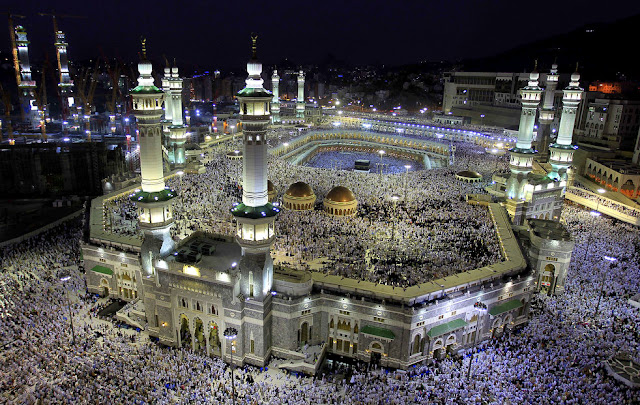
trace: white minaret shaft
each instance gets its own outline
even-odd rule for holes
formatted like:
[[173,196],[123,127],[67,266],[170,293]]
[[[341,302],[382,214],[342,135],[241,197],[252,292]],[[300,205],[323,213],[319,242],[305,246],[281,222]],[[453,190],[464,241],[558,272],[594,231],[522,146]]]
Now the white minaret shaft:
[[146,40],[142,40],[142,59],[138,66],[139,71],[138,86],[130,92],[133,102],[134,113],[138,122],[142,181],[141,190],[131,195],[130,199],[136,203],[139,212],[138,221],[140,227],[144,233],[144,239],[141,248],[141,263],[144,276],[149,276],[155,273],[155,260],[168,254],[174,249],[174,243],[169,230],[173,224],[172,207],[172,200],[177,193],[165,186],[163,174],[162,141],[162,119],[164,93],[154,85],[154,80],[152,76],[152,65],[146,58],[145,44]]
[[[254,34],[252,38],[253,44],[253,55],[247,66],[248,77],[246,81],[246,87],[237,94],[240,106],[240,114],[243,131],[243,187],[242,204],[237,205],[232,211],[237,223],[237,232],[236,239],[242,248],[244,253],[257,254],[264,258],[269,257],[269,249],[275,237],[274,228],[274,223],[278,210],[268,200],[267,161],[267,145],[266,132],[270,122],[270,108],[273,95],[263,87],[263,81],[261,77],[262,65],[256,58],[256,42],[257,38]],[[266,278],[260,288],[262,295],[271,289],[272,269],[264,273]]]
[[272,79],[273,99],[273,104],[279,104],[279,84],[280,78],[276,69],[273,72]]
[[160,120],[162,113],[162,106],[163,94],[161,90],[156,88],[151,74],[152,66],[148,60],[142,60],[138,66],[140,75],[138,79],[138,87],[132,90],[135,114],[138,121],[141,169],[142,185],[142,190],[149,193],[162,191],[165,187],[163,172],[161,127]]
[[576,117],[576,113],[581,100],[581,97],[584,90],[579,85],[580,76],[578,72],[574,72],[571,77],[571,81],[568,87],[563,90],[563,106],[557,140],[556,144],[563,145],[571,145]]
[[274,69],[272,77],[273,100],[271,104],[271,108],[272,122],[276,123],[280,122],[280,113],[279,90],[279,84],[280,78],[278,75],[277,70]]
[[538,85],[539,73],[534,70],[530,75],[530,79],[527,86],[520,90],[520,92],[522,99],[522,109],[519,127],[518,137],[516,145],[516,149],[531,149],[531,146],[533,138],[533,132],[536,116],[537,108],[540,102],[542,90]]
[[175,126],[180,125],[178,126],[183,126],[182,105],[182,93],[183,85],[182,80],[179,75],[178,68],[176,65],[171,70],[170,90],[172,110],[172,124]]
[[67,45],[65,35],[61,30],[56,33],[56,43],[54,44],[56,48],[58,61],[60,78],[58,86],[70,88],[74,85],[70,77],[68,62]]
[[544,110],[554,110],[554,102],[555,92],[557,87],[558,81],[558,66],[554,63],[551,68],[550,72],[546,77],[546,87],[544,92],[543,105]]
[[[162,89],[165,95],[169,95],[170,91],[171,69],[168,65],[164,69],[164,75],[162,79]],[[164,106],[165,104],[164,120],[171,122],[172,120],[174,107],[173,109],[172,97],[165,97]]]
[[298,74],[297,84],[298,88],[297,102],[296,105],[296,118],[304,118],[305,106],[305,99],[304,92],[305,78],[304,73],[301,69]]
[[40,122],[40,116],[35,101],[35,92],[36,82],[32,79],[28,48],[29,43],[26,30],[21,26],[15,26],[16,44],[20,70],[20,79],[19,88],[22,92],[22,109],[27,114],[32,129],[37,127]]
[[167,97],[171,99],[172,110],[173,109],[172,125],[169,126],[170,134],[170,141],[172,149],[173,163],[178,167],[183,167],[186,163],[185,153],[186,133],[186,128],[183,122],[182,107],[182,79],[180,78],[178,69],[175,65],[171,70],[171,77],[169,81],[170,93]]

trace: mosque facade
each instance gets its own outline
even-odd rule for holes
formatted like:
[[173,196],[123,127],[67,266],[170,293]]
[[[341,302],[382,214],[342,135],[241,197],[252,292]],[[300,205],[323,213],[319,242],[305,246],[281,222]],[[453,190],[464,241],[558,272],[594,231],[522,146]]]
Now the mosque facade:
[[[102,226],[102,203],[129,189],[97,198],[92,202],[90,239],[82,247],[87,286],[90,292],[130,301],[125,321],[147,328],[151,337],[168,346],[185,346],[239,364],[265,365],[271,357],[285,358],[288,369],[314,374],[325,356],[405,369],[498,335],[527,321],[532,294],[537,290],[538,267],[529,266],[506,211],[499,203],[480,202],[488,210],[499,240],[503,260],[494,264],[404,288],[274,265],[271,253],[279,207],[273,205],[267,174],[266,130],[272,119],[272,93],[264,89],[261,77],[262,66],[257,58],[254,37],[253,54],[247,66],[247,85],[238,95],[243,124],[243,201],[230,208],[236,223],[235,236],[194,232],[174,245],[167,237],[173,224],[171,200],[178,194],[164,186],[160,137],[162,125],[158,111],[164,93],[153,85],[150,62],[140,62],[140,86],[133,90],[136,113],[145,129],[141,134],[142,190],[130,190],[132,200],[138,204],[144,240],[108,235]],[[343,210],[342,215],[355,215],[357,201],[352,191],[338,186],[327,195],[328,210]],[[313,191],[298,184],[291,193],[294,198],[315,198]],[[313,355],[305,355],[302,349],[308,346],[319,348]],[[550,244],[535,252],[549,256]]]

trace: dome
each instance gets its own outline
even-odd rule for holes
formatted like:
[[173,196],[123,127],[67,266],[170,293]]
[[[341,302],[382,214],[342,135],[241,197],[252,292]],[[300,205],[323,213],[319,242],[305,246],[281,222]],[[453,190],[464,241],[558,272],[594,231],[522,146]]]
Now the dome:
[[336,186],[327,194],[326,199],[336,202],[348,202],[356,200],[355,196],[352,191],[345,187],[341,186]]
[[267,183],[267,187],[269,192],[274,191],[275,189],[273,184],[270,179],[269,181],[268,179]]
[[297,182],[290,185],[285,194],[294,197],[308,197],[314,195],[312,188],[307,184],[303,182]]
[[467,171],[462,171],[457,173],[458,176],[468,178],[482,178],[482,176],[480,173],[472,171]]

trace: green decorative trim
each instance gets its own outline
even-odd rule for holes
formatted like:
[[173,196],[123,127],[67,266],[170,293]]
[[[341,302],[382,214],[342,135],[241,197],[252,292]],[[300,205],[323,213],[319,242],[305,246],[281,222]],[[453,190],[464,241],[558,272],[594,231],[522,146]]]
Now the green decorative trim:
[[556,143],[554,143],[549,146],[551,148],[566,150],[576,150],[578,147],[575,145],[563,145]]
[[164,93],[160,89],[155,86],[138,86],[131,90],[130,89],[130,93],[143,94],[155,94]]
[[489,315],[494,316],[519,308],[523,306],[522,302],[516,299],[504,303],[496,306],[495,306],[489,310]]
[[110,270],[112,269],[100,265],[96,265],[90,270],[99,273],[110,275],[113,275],[113,270]]
[[370,335],[377,336],[382,338],[391,340],[395,339],[395,334],[391,330],[384,328],[369,325],[365,325],[367,326],[362,327],[361,332],[362,333]]
[[465,327],[468,324],[462,319],[460,318],[434,327],[429,330],[426,334],[431,338],[443,335],[458,329]]
[[145,192],[141,190],[135,193],[130,195],[130,200],[134,202],[150,203],[168,201],[174,198],[177,194],[173,189],[165,188],[164,190],[157,192]]
[[528,154],[536,154],[537,152],[537,151],[531,148],[525,149],[516,147],[511,149],[508,151],[513,153]]
[[258,207],[251,207],[247,206],[243,203],[240,203],[231,210],[231,213],[236,217],[248,218],[253,219],[257,219],[269,217],[274,217],[279,214],[280,209],[275,207],[271,203]]
[[237,96],[242,97],[257,97],[272,98],[273,94],[269,91],[265,89],[261,88],[244,88],[237,93]]

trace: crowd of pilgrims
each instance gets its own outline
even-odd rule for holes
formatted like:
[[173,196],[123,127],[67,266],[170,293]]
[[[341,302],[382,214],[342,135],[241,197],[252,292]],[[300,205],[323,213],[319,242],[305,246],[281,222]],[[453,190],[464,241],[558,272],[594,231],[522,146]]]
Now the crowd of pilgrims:
[[[275,251],[290,256],[289,265],[298,265],[300,261],[318,259],[327,262],[324,272],[400,287],[404,287],[495,263],[502,259],[495,230],[486,207],[466,204],[465,194],[482,193],[494,170],[505,170],[508,162],[505,158],[486,154],[482,147],[460,141],[456,145],[455,164],[431,170],[412,170],[407,173],[379,175],[342,170],[333,170],[293,165],[281,159],[270,158],[267,174],[278,192],[277,200],[281,202],[283,195],[290,184],[301,181],[310,185],[318,198],[315,210],[306,212],[282,210],[276,221]],[[234,203],[241,201],[242,160],[229,160],[225,155],[229,150],[242,149],[238,139],[236,144],[220,146],[205,155],[206,173],[173,176],[167,183],[181,195],[174,200],[174,226],[171,231],[175,237],[199,230],[233,235],[234,227],[230,210]],[[105,214],[111,216],[110,231],[124,235],[141,237],[141,232],[135,220],[136,208],[126,195],[105,202]],[[353,218],[331,217],[322,210],[322,199],[334,186],[342,185],[353,191],[358,202],[358,212]],[[484,175],[485,182],[467,183],[456,180],[455,173],[462,170],[474,170]],[[287,138],[289,131],[273,129],[267,139]],[[401,198],[395,204],[390,197],[395,194]],[[353,160],[347,154],[343,159]]]
[[[413,367],[406,371],[344,366],[332,371],[325,370],[315,378],[293,376],[277,369],[273,363],[266,370],[247,366],[235,370],[235,386],[238,404],[408,404],[419,403],[442,404],[465,403],[490,404],[635,404],[640,402],[640,393],[609,377],[603,363],[616,352],[628,352],[637,360],[640,347],[639,311],[628,304],[627,299],[638,292],[640,281],[640,242],[635,228],[605,217],[592,217],[587,210],[565,204],[562,219],[576,243],[564,293],[559,296],[536,295],[532,305],[530,321],[522,327],[481,343],[473,360],[471,379],[466,376],[470,357],[468,352]],[[103,304],[88,292],[79,265],[80,220],[74,220],[17,244],[0,249],[0,371],[0,403],[40,404],[91,403],[179,404],[232,403],[230,368],[217,358],[208,357],[200,351],[164,347],[150,341],[146,333],[116,327],[109,322],[96,319],[95,313]],[[71,341],[66,291],[69,295],[75,328],[75,344]],[[58,276],[65,268],[72,277],[63,283]],[[603,260],[604,255],[615,258],[615,262]]]
[[578,185],[571,188],[570,192],[578,196],[591,200],[595,202],[599,205],[605,207],[611,208],[618,211],[622,213],[636,218],[640,217],[640,209],[636,208],[632,208],[618,202],[605,197],[598,196],[589,190]]

